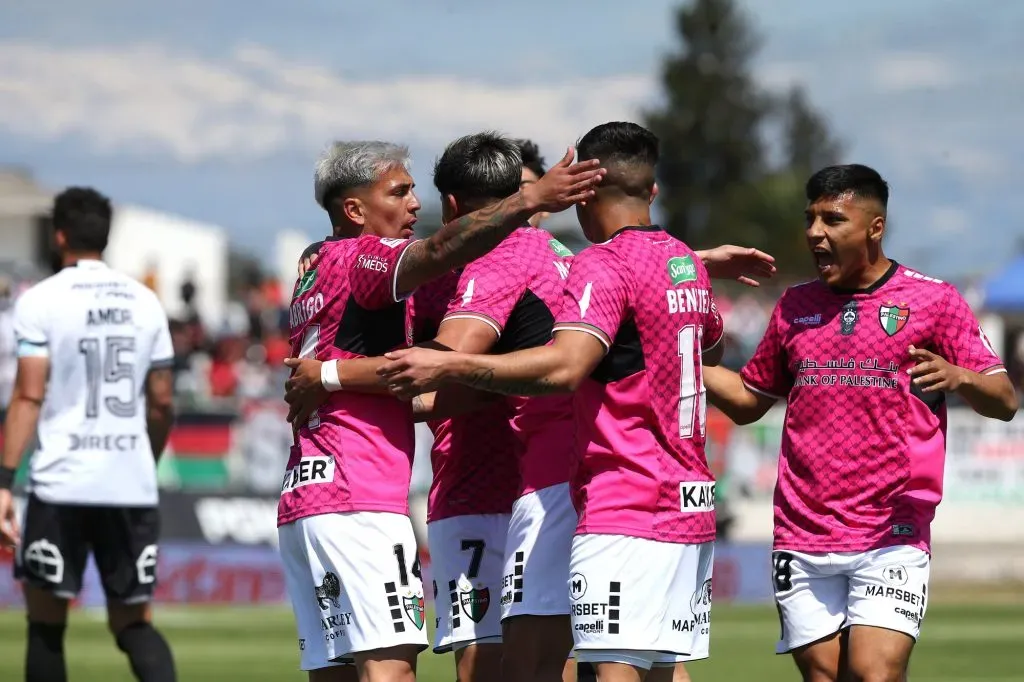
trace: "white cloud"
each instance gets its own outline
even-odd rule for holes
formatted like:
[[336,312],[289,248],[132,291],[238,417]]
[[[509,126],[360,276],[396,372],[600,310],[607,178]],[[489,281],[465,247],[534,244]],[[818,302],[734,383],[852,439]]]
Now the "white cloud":
[[57,48],[25,43],[0,43],[0,126],[19,135],[48,141],[67,135],[81,136],[97,151],[107,153],[141,150],[166,154],[184,163],[213,158],[244,161],[294,149],[317,149],[333,137],[380,137],[438,146],[459,135],[491,127],[513,134],[533,136],[544,148],[557,149],[574,141],[594,123],[632,117],[656,90],[653,78],[638,75],[576,80],[544,86],[497,86],[445,75],[420,77],[402,76],[379,82],[360,81],[318,65],[292,62],[259,46],[241,47],[225,60],[208,60],[150,45],[94,48]]
[[967,233],[971,220],[969,213],[964,209],[952,206],[939,206],[930,211],[927,227],[937,233],[949,236],[962,235]]
[[947,59],[939,55],[927,53],[889,53],[881,56],[873,62],[873,77],[876,87],[883,92],[902,92],[926,89],[948,89],[957,84],[959,76],[956,69]]

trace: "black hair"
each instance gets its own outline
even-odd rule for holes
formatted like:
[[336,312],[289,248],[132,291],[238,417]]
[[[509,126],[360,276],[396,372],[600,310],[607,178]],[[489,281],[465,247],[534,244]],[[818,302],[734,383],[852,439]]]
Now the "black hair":
[[889,187],[887,183],[877,171],[867,166],[859,164],[827,166],[813,174],[807,181],[805,191],[807,200],[812,203],[824,198],[834,198],[850,192],[859,198],[876,200],[886,209],[889,196]]
[[516,193],[519,189],[522,172],[521,154],[517,143],[495,132],[487,131],[460,138],[452,142],[437,161],[434,168],[434,185],[442,195],[452,195],[463,202],[473,202],[489,199],[503,199]]
[[655,170],[659,156],[659,140],[655,134],[639,125],[629,122],[610,122],[598,126],[589,131],[577,144],[578,160],[599,159],[607,173],[598,187],[598,191],[614,188],[629,196],[648,198],[655,181]]
[[522,166],[531,171],[539,178],[545,174],[545,160],[540,154],[539,145],[528,139],[519,139],[515,141],[519,146],[522,159]]
[[53,227],[64,234],[67,249],[74,252],[100,253],[107,247],[113,214],[112,206],[108,198],[92,188],[71,187],[58,194],[54,200],[52,212]]

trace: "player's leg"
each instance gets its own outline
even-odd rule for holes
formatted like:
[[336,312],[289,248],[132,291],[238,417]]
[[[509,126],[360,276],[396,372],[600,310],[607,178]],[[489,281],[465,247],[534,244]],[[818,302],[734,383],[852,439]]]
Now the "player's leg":
[[834,569],[828,555],[775,550],[773,554],[773,580],[781,630],[776,649],[777,654],[790,653],[805,682],[837,682],[840,666],[842,637],[841,632],[847,622],[847,596],[849,592],[849,582],[841,567]]
[[435,653],[454,651],[458,682],[476,682],[499,679],[501,673],[502,637],[498,599],[501,593],[504,564],[504,550],[509,520],[508,514],[458,516],[434,521],[428,525],[427,532],[432,562],[433,585],[436,611]]
[[359,682],[358,672],[353,662],[337,651],[339,633],[351,617],[351,612],[341,604],[341,586],[333,567],[324,568],[303,525],[304,519],[278,527],[279,547],[284,570],[285,584],[292,605],[298,632],[298,646],[300,657],[300,669],[307,671],[309,682]]
[[568,575],[569,552],[577,521],[567,484],[558,484],[523,496],[515,502],[509,525],[501,603],[503,642],[504,649],[515,654],[502,657],[502,677],[507,682],[561,682],[572,643],[569,615],[570,607],[566,586]]
[[67,676],[64,655],[64,641],[69,601],[79,593],[88,554],[88,546],[82,532],[81,517],[76,508],[46,503],[30,494],[24,517],[21,542],[16,552],[14,572],[16,578],[22,581],[26,602],[28,627],[25,672],[25,682],[66,682]]
[[176,675],[172,653],[166,640],[152,624],[151,601],[156,584],[159,526],[159,513],[156,507],[95,507],[87,510],[84,517],[89,540],[92,545],[98,571],[107,601],[108,625],[118,647],[126,655],[135,678],[141,682],[174,682]]
[[418,549],[409,517],[400,514],[377,512],[350,512],[309,517],[298,522],[312,551],[310,563],[320,569],[313,576],[322,582],[308,584],[306,601],[320,608],[329,625],[325,635],[332,638],[328,644],[328,661],[336,661],[343,657],[352,657],[363,682],[409,682],[414,679],[418,653],[427,647],[423,592],[420,576]]
[[895,546],[861,553],[851,568],[849,598],[849,644],[845,677],[853,682],[900,682],[905,678],[911,654],[927,609],[927,593],[930,571],[930,557],[924,550],[907,546]]
[[570,657],[565,663],[562,675],[562,682],[577,682],[577,664],[574,657]]

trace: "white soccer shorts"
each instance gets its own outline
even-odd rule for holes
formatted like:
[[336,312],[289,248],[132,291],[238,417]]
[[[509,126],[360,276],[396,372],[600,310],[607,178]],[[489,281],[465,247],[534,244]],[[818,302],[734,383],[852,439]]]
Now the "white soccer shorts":
[[286,585],[296,619],[302,670],[313,670],[350,662],[352,654],[407,644],[427,648],[423,594],[416,541],[409,518],[400,514],[380,512],[350,512],[315,515],[279,527],[279,547],[284,567]]
[[515,501],[510,519],[505,552],[503,586],[501,596],[501,620],[520,615],[549,616],[570,614],[569,601],[565,586],[568,575],[570,548],[577,524],[577,515],[571,500],[568,483],[562,483],[526,494]]
[[781,634],[775,652],[782,654],[826,637],[852,625],[872,626],[902,632],[917,640],[926,609],[931,557],[924,550],[908,546],[892,546],[862,552],[813,553],[779,550],[773,551],[773,583],[780,616]]
[[502,642],[499,600],[501,594],[504,565],[504,552],[510,517],[509,513],[508,514],[464,515],[442,519],[427,524],[428,544],[430,551],[436,613],[435,652],[442,653],[474,644]]
[[690,544],[672,543],[619,535],[583,534],[575,537],[572,543],[568,592],[572,602],[572,628],[577,661],[596,663],[607,662],[623,663],[646,669],[705,658],[709,655],[711,596],[714,543]]

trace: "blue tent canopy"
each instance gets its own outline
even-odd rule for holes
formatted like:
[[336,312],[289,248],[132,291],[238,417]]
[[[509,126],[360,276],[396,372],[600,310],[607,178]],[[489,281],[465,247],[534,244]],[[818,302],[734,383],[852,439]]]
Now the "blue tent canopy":
[[985,309],[993,311],[1024,311],[1024,254],[1016,258],[1001,271],[994,275],[985,285]]

